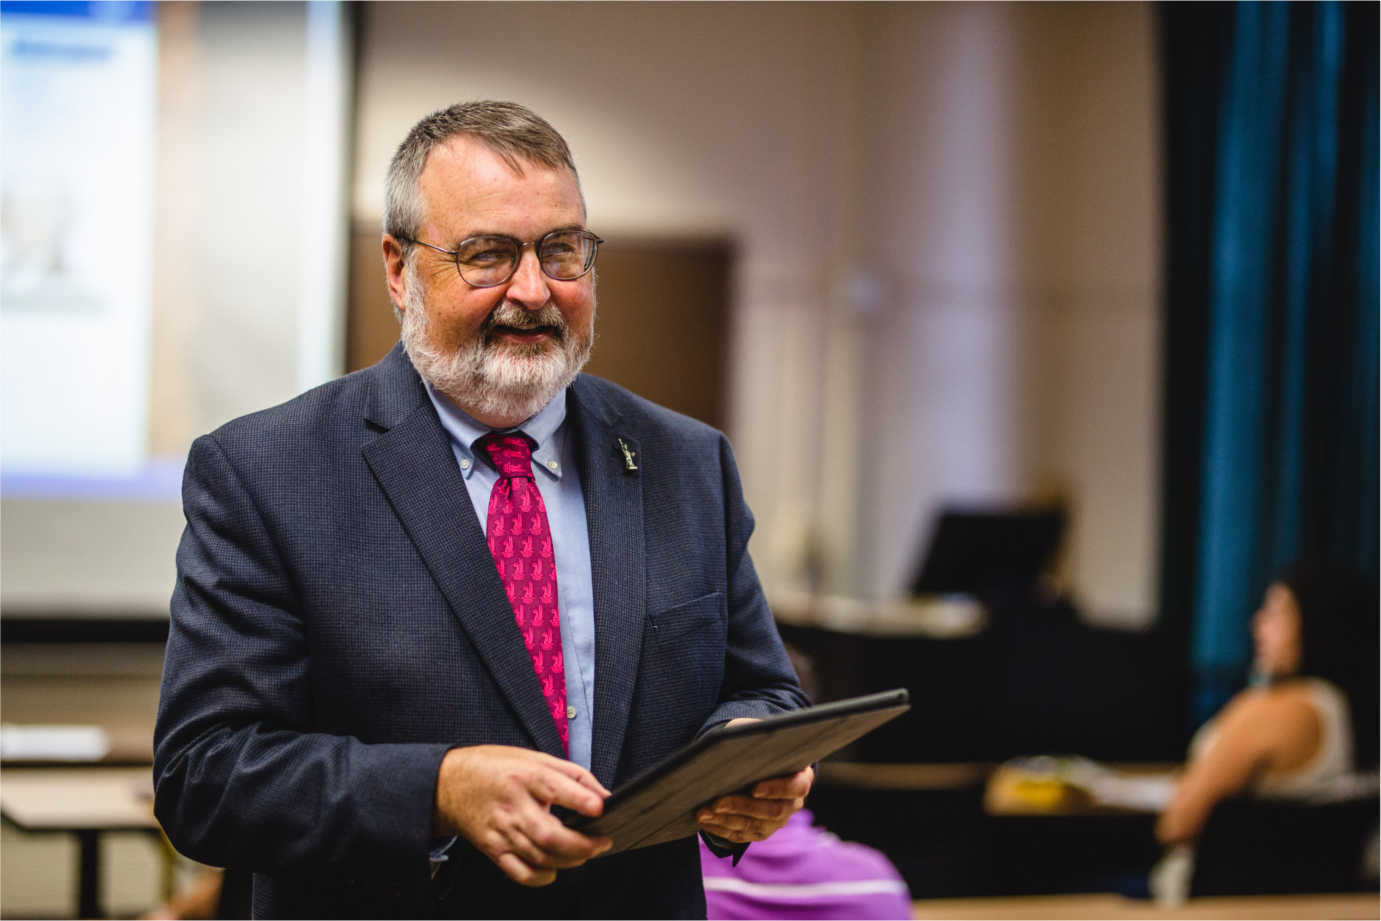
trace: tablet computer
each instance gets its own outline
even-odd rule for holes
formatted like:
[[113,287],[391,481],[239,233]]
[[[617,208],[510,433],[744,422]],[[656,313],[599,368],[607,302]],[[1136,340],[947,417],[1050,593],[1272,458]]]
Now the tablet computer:
[[910,709],[906,688],[837,701],[774,715],[753,723],[716,726],[686,746],[622,784],[605,801],[603,814],[593,818],[571,813],[565,816],[566,824],[588,835],[606,835],[614,842],[605,855],[689,836],[697,832],[696,810],[718,797],[747,789],[760,780],[793,774]]

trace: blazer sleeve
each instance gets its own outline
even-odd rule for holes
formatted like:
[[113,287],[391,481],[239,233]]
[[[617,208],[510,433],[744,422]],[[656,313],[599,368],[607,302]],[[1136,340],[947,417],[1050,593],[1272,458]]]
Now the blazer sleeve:
[[366,744],[357,739],[313,731],[308,634],[293,583],[255,499],[214,436],[203,436],[192,445],[183,482],[185,528],[177,553],[177,574],[154,742],[155,812],[173,844],[186,855],[207,864],[265,871],[344,862],[348,859],[425,859],[429,845],[437,773],[447,744]]
[[801,708],[809,704],[783,646],[747,548],[755,523],[745,500],[729,441],[720,435],[719,446],[726,533],[727,625],[724,680],[718,705],[700,731],[737,717],[763,718],[774,713]]

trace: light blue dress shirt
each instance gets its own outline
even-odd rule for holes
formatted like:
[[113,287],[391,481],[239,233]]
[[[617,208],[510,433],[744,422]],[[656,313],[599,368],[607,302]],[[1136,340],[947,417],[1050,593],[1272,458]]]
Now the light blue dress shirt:
[[[533,457],[534,479],[546,507],[554,544],[562,647],[566,678],[569,759],[589,770],[591,763],[595,643],[590,548],[582,489],[575,467],[574,448],[566,420],[566,395],[565,390],[517,429],[536,442]],[[426,383],[427,392],[449,437],[479,523],[486,528],[490,495],[499,475],[487,456],[476,455],[475,442],[492,431],[466,414]]]

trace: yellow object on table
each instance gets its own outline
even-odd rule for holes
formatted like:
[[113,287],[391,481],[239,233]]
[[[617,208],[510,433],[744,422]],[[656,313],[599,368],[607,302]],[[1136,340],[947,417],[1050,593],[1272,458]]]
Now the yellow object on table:
[[1086,791],[1055,776],[1033,773],[1011,765],[1000,765],[991,776],[985,791],[985,810],[995,814],[1047,814],[1086,808],[1090,805],[1090,797]]

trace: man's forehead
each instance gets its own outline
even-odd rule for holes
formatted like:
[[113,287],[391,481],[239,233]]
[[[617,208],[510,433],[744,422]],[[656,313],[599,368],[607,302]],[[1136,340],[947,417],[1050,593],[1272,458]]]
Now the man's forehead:
[[431,169],[460,170],[476,170],[487,173],[491,169],[500,169],[518,177],[524,176],[529,167],[534,165],[522,158],[516,157],[505,157],[482,140],[471,135],[457,133],[433,145],[424,164],[424,172]]
[[577,209],[582,221],[585,209],[574,173],[564,167],[554,169],[544,164],[520,158],[510,161],[476,138],[460,134],[436,145],[429,154],[420,177],[420,190],[426,204],[440,206],[448,212],[478,210],[524,205],[537,208],[560,210]]
[[532,185],[576,183],[574,175],[565,166],[556,168],[520,156],[506,157],[478,139],[459,134],[435,146],[428,155],[421,176],[425,188],[429,180],[438,187],[461,186],[483,192],[525,182]]

